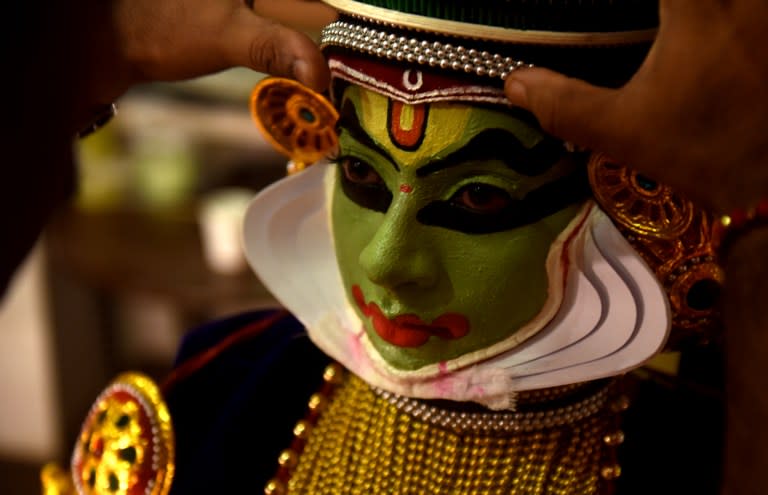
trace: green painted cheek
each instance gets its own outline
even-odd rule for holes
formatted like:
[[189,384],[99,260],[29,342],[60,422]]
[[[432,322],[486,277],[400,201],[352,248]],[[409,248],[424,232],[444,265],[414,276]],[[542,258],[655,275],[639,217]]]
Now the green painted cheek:
[[457,354],[485,348],[512,335],[537,315],[546,301],[549,291],[546,261],[552,243],[579,210],[580,205],[573,205],[535,224],[511,231],[483,236],[466,236],[463,242],[455,239],[454,244],[463,251],[472,255],[452,257],[446,260],[447,270],[451,272],[456,287],[455,304],[465,308],[474,329],[460,344],[463,351]]
[[383,217],[383,214],[361,208],[350,201],[341,191],[337,181],[333,194],[332,205],[332,221],[333,235],[337,260],[345,287],[345,289],[349,289],[352,273],[359,269],[359,259],[362,249],[366,242],[375,232]]
[[[388,295],[418,291],[422,293],[418,297],[408,296],[409,306],[414,305],[426,308],[440,301],[445,302],[448,297],[436,297],[440,290],[438,282],[444,269],[421,231],[429,228],[422,225],[415,219],[419,201],[411,201],[410,197],[394,201],[385,215],[359,206],[349,199],[337,184],[334,194],[332,212],[333,232],[339,266],[346,289],[358,284],[364,290],[367,299],[381,306],[386,303],[389,307],[400,302]],[[376,295],[387,294],[386,300]]]
[[[367,334],[383,358],[391,365],[399,369],[412,370],[485,348],[512,335],[539,312],[547,298],[548,286],[545,261],[552,242],[576,214],[581,205],[569,207],[535,224],[518,229],[487,235],[469,235],[447,229],[422,225],[415,220],[415,212],[396,199],[386,214],[362,208],[349,200],[337,185],[334,191],[332,210],[333,233],[342,279],[349,298],[364,323]],[[419,347],[401,347],[383,340],[376,332],[371,321],[356,304],[351,288],[355,285],[360,287],[367,303],[374,303],[387,314],[414,314],[427,323],[447,313],[457,313],[465,316],[470,322],[470,332],[460,339],[448,340],[432,337]]]
[[368,280],[381,287],[391,291],[410,284],[426,289],[432,287],[437,283],[439,272],[437,261],[427,249],[418,243],[418,236],[414,233],[411,225],[405,221],[400,222],[400,215],[387,215],[388,217],[363,249],[359,257],[359,263]]
[[366,248],[378,230],[384,219],[385,214],[361,207],[350,200],[343,192],[337,179],[333,192],[331,216],[332,224],[332,231],[337,261],[345,290],[351,303],[361,318],[366,324],[366,330],[370,326],[354,300],[351,289],[354,284],[364,286],[368,281],[368,276],[363,271],[361,260],[368,256],[376,256],[383,263],[392,258],[385,252],[370,252],[363,254]]

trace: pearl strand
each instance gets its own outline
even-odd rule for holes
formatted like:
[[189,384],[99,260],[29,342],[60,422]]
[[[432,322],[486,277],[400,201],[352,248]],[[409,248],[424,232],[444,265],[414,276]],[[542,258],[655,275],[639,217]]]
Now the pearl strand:
[[450,70],[459,71],[484,77],[505,79],[512,71],[534,65],[499,54],[460,45],[456,46],[438,41],[429,41],[413,37],[398,36],[392,33],[343,21],[336,21],[324,28],[321,34],[320,47],[336,46],[350,49],[383,58]]

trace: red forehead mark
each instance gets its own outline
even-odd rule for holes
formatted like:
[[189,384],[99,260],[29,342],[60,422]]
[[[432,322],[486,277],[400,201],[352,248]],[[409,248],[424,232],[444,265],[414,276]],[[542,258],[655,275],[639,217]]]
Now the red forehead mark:
[[411,185],[407,184],[401,184],[400,187],[400,191],[407,194],[412,192],[413,191],[413,187]]
[[[393,144],[399,148],[408,151],[412,151],[418,149],[421,145],[425,136],[428,113],[428,106],[425,104],[409,105],[396,101],[390,99],[388,103],[388,111],[387,120],[389,137]],[[406,106],[409,111],[404,113]]]

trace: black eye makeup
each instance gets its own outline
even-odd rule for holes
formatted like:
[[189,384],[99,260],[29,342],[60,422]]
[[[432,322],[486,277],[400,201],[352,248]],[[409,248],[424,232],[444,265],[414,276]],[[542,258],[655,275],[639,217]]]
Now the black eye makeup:
[[523,199],[514,199],[505,190],[495,186],[479,182],[463,186],[446,201],[433,201],[417,212],[417,220],[426,225],[442,227],[470,234],[486,234],[506,231],[534,223],[575,203],[585,200],[591,194],[585,174],[575,174],[555,180],[531,191]]
[[[481,131],[462,147],[446,156],[434,157],[427,163],[415,168],[415,178],[426,191],[418,195],[419,207],[416,218],[420,223],[470,234],[486,234],[506,231],[532,224],[571,205],[589,198],[591,194],[584,169],[552,171],[562,162],[566,151],[561,142],[546,136],[533,146],[526,149],[514,132],[504,128],[489,128]],[[386,214],[395,198],[379,172],[400,176],[404,173],[392,156],[369,136],[360,124],[356,110],[351,101],[345,101],[339,124],[342,154],[336,159],[340,189],[347,198],[360,207]],[[493,162],[505,171],[530,182],[540,183],[553,175],[565,172],[567,176],[558,178],[527,192],[522,198],[503,184],[494,185],[495,180],[467,177],[468,171],[485,162]],[[450,176],[465,181],[452,191],[445,191],[446,181],[451,182]],[[443,177],[437,183],[443,192],[435,190],[430,202],[432,176]],[[483,166],[487,174],[496,175]],[[370,161],[375,156],[375,166]],[[380,164],[385,169],[376,169]],[[449,170],[459,170],[455,174]]]
[[392,194],[379,174],[369,163],[359,158],[348,156],[343,156],[337,159],[339,178],[343,193],[352,201],[362,207],[384,213],[388,210],[393,198]]
[[507,208],[513,200],[509,193],[503,189],[495,186],[483,183],[474,183],[461,187],[457,192],[453,194],[449,201],[452,207],[462,208],[470,212],[482,215],[492,214],[500,212]]

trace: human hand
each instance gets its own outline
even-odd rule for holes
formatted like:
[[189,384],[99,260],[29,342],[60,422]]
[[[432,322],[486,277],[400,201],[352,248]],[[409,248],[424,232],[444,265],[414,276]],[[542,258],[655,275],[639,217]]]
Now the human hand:
[[619,162],[678,189],[703,205],[719,211],[748,206],[768,192],[768,60],[764,52],[768,42],[768,3],[763,0],[660,0],[660,30],[647,59],[633,78],[621,89],[603,89],[538,68],[515,71],[507,78],[505,90],[512,103],[530,109],[549,133],[585,147],[605,152]]
[[242,0],[116,0],[112,2],[90,2],[91,27],[102,27],[90,33],[83,43],[88,66],[102,69],[88,79],[86,92],[97,102],[112,101],[129,87],[139,82],[180,80],[207,74],[235,66],[244,66],[269,74],[295,78],[313,89],[322,90],[327,87],[329,76],[327,65],[316,44],[305,34],[276,21],[276,15],[282,21],[293,22],[297,29],[323,25],[336,18],[333,9],[319,2],[294,0],[273,0],[258,0],[251,2],[253,10]]
[[318,33],[320,29],[336,19],[337,15],[335,10],[319,0],[290,0],[286,1],[280,0],[245,0],[246,3],[251,5],[253,10],[257,15],[277,21],[291,28],[311,33]]

